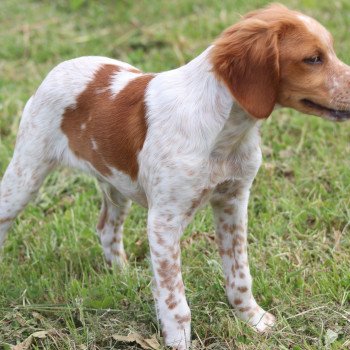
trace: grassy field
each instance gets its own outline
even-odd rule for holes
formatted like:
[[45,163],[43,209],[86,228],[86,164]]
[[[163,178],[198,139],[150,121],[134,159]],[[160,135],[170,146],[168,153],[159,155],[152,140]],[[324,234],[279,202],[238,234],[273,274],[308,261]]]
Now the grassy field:
[[[335,124],[288,110],[277,111],[262,126],[264,162],[254,184],[249,209],[249,249],[255,296],[262,306],[279,317],[274,334],[258,335],[236,318],[226,299],[220,261],[215,245],[211,211],[207,208],[198,213],[182,240],[183,270],[187,295],[192,311],[194,348],[199,349],[350,349],[350,199],[350,124]],[[138,349],[137,344],[117,342],[112,336],[137,332],[148,339],[154,334],[161,345],[162,340],[155,315],[150,285],[151,276],[146,233],[146,211],[135,204],[125,226],[125,243],[130,262],[126,272],[112,271],[106,266],[94,229],[100,205],[100,195],[95,181],[81,174],[62,169],[49,177],[37,198],[17,220],[10,233],[0,260],[0,349],[7,349],[26,340],[33,333],[40,331],[16,349]],[[0,178],[4,172],[13,152],[17,127],[24,104],[50,69],[63,60],[82,55],[104,55],[127,61],[147,71],[159,71],[174,68],[187,62],[205,49],[224,28],[236,21],[239,15],[268,3],[261,0],[245,0],[201,1],[197,0],[141,1],[24,1],[0,0]],[[350,2],[346,0],[288,0],[284,4],[316,17],[333,32],[339,57],[350,64]]]

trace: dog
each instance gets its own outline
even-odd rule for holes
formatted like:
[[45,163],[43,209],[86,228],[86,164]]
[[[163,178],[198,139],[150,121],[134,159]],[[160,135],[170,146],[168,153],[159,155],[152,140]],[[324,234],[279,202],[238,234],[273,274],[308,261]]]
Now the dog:
[[165,343],[179,350],[188,349],[190,345],[190,310],[186,300],[180,265],[180,237],[199,207],[210,201],[214,213],[217,241],[225,275],[227,296],[238,317],[259,331],[266,331],[275,323],[275,317],[258,306],[252,294],[252,283],[247,254],[247,208],[250,188],[261,164],[259,126],[276,108],[289,107],[306,114],[316,115],[334,121],[350,120],[350,68],[338,59],[333,49],[333,40],[329,32],[314,19],[276,4],[247,14],[225,31],[199,56],[180,68],[156,74],[144,73],[129,64],[103,57],[82,57],[63,62],[51,71],[27,103],[24,109],[13,157],[2,179],[0,194],[0,246],[13,220],[39,189],[48,173],[59,164],[80,169],[96,177],[101,185],[104,196],[97,231],[108,263],[124,266],[126,259],[122,237],[122,226],[132,200],[148,209],[148,235],[154,278],[154,297]]

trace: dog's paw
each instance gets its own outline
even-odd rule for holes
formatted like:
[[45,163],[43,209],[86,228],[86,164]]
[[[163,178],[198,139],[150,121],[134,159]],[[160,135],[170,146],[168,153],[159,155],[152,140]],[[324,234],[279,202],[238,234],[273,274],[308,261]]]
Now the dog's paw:
[[112,267],[114,266],[118,267],[120,269],[125,269],[128,263],[127,258],[127,257],[124,251],[113,251],[112,253],[106,254],[105,252],[106,259],[107,264]]
[[270,331],[274,325],[276,320],[274,316],[270,313],[261,308],[261,307],[257,305],[253,307],[239,308],[237,311],[237,316],[248,323],[252,328],[261,333]]
[[272,314],[267,312],[262,309],[260,310],[254,318],[253,322],[250,322],[251,326],[258,332],[263,333],[271,331],[273,326],[275,325],[276,319]]

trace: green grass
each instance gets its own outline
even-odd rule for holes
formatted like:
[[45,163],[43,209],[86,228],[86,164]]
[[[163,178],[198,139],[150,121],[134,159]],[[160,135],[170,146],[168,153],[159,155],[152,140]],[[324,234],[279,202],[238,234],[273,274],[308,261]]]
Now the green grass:
[[[249,253],[256,297],[262,306],[272,311],[278,318],[275,332],[270,336],[257,334],[236,318],[225,297],[223,277],[215,244],[211,212],[207,208],[198,213],[183,237],[183,270],[187,295],[192,311],[194,344],[197,349],[350,349],[350,246],[349,223],[350,163],[349,124],[336,124],[288,110],[275,112],[262,126],[264,162],[254,184],[249,209]],[[0,343],[6,349],[39,330],[51,331],[42,339],[35,338],[31,349],[137,349],[136,345],[117,342],[110,336],[138,332],[147,338],[155,333],[162,343],[153,304],[146,232],[146,211],[135,205],[125,225],[125,243],[130,263],[126,272],[112,271],[106,266],[94,229],[101,199],[95,181],[81,174],[61,169],[48,178],[38,197],[17,220],[10,233],[0,261]],[[62,60],[83,55],[104,55],[127,61],[147,71],[167,70],[185,63],[205,49],[220,31],[237,20],[239,14],[267,3],[261,0],[211,1],[188,0],[150,1],[22,1],[2,0],[0,14],[0,175],[4,173],[13,151],[16,131],[24,104],[50,69]],[[339,57],[350,63],[350,2],[346,0],[288,0],[285,4],[314,16],[330,29],[334,36]],[[331,338],[331,330],[338,336]]]

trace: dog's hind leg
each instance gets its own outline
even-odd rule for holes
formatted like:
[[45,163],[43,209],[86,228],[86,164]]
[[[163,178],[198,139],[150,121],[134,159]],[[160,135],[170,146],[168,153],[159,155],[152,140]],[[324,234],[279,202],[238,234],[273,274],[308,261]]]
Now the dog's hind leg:
[[7,232],[16,216],[21,212],[37,192],[46,176],[52,166],[49,164],[33,164],[31,160],[19,154],[15,154],[15,155],[7,169],[2,180],[0,190],[0,248],[4,242]]
[[0,187],[0,248],[6,239],[6,234],[15,218],[24,208],[33,196],[37,193],[49,171],[53,168],[54,162],[46,158],[45,146],[43,143],[43,138],[39,136],[39,131],[34,130],[35,126],[31,120],[30,115],[30,110],[31,98],[27,104],[24,110],[15,148],[14,155],[2,179]]
[[106,259],[109,264],[115,264],[122,267],[126,262],[126,256],[123,244],[123,223],[126,217],[132,202],[126,198],[116,189],[112,186],[104,183],[100,185],[103,192],[103,201],[99,221],[97,225],[97,230],[104,252]]

